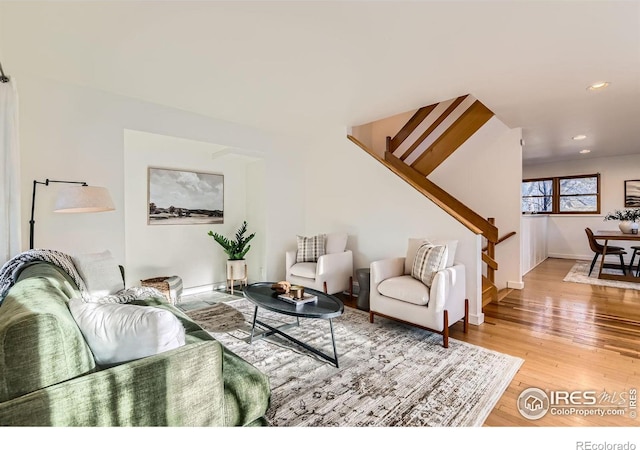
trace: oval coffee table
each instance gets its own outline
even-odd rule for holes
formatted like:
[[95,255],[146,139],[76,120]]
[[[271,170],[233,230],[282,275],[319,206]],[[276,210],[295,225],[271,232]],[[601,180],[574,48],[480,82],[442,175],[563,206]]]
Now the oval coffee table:
[[[278,298],[278,294],[270,288],[273,283],[266,282],[252,283],[243,289],[244,296],[255,305],[251,333],[248,342],[252,343],[254,339],[260,339],[275,334],[282,336],[309,351],[329,361],[338,367],[338,359],[333,328],[332,319],[341,315],[344,311],[344,304],[336,297],[316,290],[305,288],[305,292],[317,296],[317,300],[299,306]],[[300,325],[299,317],[313,319],[324,319],[329,321],[334,356],[333,357],[283,332],[283,330]],[[259,307],[270,311],[288,316],[296,317],[296,322],[274,327],[257,319]],[[267,330],[255,335],[256,323]]]

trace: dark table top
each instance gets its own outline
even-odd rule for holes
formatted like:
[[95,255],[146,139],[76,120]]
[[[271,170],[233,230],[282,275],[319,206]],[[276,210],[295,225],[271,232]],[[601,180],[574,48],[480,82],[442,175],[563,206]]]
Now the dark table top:
[[250,301],[256,305],[265,309],[287,315],[306,318],[329,319],[340,316],[344,310],[344,304],[336,297],[313,289],[305,288],[305,293],[311,294],[317,296],[317,300],[312,302],[306,303],[301,305],[297,305],[278,298],[278,294],[270,287],[275,283],[269,282],[261,282],[251,284],[243,289],[244,296]]

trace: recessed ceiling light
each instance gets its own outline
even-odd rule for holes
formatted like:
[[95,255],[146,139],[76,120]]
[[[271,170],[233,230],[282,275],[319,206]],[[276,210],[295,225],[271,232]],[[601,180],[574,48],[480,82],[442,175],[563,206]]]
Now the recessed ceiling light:
[[610,83],[605,81],[601,81],[603,82],[598,82],[591,85],[587,87],[587,90],[591,91],[595,91],[603,89],[610,85]]
[[581,135],[576,135],[571,138],[574,140],[582,140],[586,139],[587,136],[586,135],[580,134]]
[[582,149],[584,150],[580,150],[579,153],[582,154],[586,154],[591,152],[591,150],[587,149]]

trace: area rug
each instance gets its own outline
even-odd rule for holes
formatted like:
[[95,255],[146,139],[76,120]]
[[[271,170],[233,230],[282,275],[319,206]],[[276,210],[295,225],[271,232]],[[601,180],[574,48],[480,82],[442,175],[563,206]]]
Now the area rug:
[[[522,364],[522,359],[492,351],[451,338],[448,349],[442,348],[442,336],[378,317],[372,325],[368,321],[368,313],[345,307],[345,314],[333,320],[340,368],[275,335],[247,344],[254,307],[248,300],[242,299],[186,313],[230,350],[247,360],[269,376],[273,397],[266,417],[273,426],[411,427],[418,426],[446,427],[482,425]],[[300,319],[300,326],[289,329],[287,333],[332,355],[329,323],[325,320]],[[260,309],[259,319],[276,326],[296,319]]]
[[[597,262],[590,276],[588,275],[590,266],[590,262],[585,262],[577,261],[563,280],[567,282],[582,283],[601,286],[640,290],[640,283],[628,282],[613,280],[598,279],[598,275],[599,267]],[[622,275],[622,270],[608,269],[606,268],[602,270],[605,273]]]

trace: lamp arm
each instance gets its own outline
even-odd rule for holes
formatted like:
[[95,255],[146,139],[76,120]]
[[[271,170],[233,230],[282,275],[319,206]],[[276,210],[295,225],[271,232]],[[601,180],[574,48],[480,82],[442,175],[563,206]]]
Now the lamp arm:
[[35,204],[36,190],[37,184],[47,185],[47,186],[51,183],[79,184],[83,186],[87,186],[86,182],[69,181],[57,180],[51,180],[47,178],[44,183],[40,181],[34,180],[33,183],[32,200],[31,207],[31,213],[29,222],[30,226],[29,241],[29,248],[32,249],[34,248],[34,226],[35,222],[34,218]]

